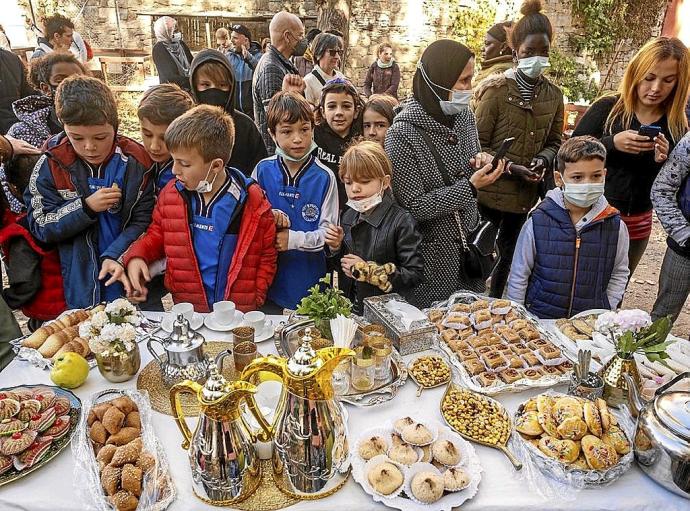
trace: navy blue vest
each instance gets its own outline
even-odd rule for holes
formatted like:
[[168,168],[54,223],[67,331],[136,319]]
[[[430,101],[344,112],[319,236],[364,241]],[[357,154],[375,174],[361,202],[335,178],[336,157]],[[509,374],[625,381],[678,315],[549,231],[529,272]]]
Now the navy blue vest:
[[531,214],[536,249],[534,265],[528,285],[525,302],[526,309],[541,319],[551,319],[567,317],[589,309],[610,307],[606,291],[615,263],[620,224],[619,214],[589,223],[580,232],[580,247],[576,249],[577,233],[568,212],[548,197]]

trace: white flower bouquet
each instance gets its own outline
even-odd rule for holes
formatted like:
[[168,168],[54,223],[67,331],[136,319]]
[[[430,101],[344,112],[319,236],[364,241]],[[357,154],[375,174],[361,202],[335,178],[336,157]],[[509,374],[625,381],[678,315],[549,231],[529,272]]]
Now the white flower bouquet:
[[107,352],[128,352],[133,350],[136,344],[136,327],[142,323],[142,317],[140,313],[128,300],[122,298],[109,303],[104,310],[95,314],[88,320],[82,323],[79,328],[79,335],[88,341],[91,351],[98,354],[103,354]]

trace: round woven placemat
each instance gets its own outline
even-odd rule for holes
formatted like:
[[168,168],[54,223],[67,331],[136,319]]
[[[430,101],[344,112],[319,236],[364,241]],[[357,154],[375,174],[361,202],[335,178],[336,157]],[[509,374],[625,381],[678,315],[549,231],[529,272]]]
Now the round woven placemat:
[[[157,412],[172,416],[174,415],[170,403],[170,387],[166,386],[163,380],[158,362],[154,359],[141,370],[137,379],[137,390],[147,390],[152,408]],[[197,416],[200,410],[198,404],[197,398],[191,394],[180,394],[182,406],[186,416]],[[219,353],[225,350],[232,348],[232,342],[207,342],[205,346],[205,353],[209,358],[213,358]],[[227,380],[231,381],[236,379],[233,357],[229,356],[224,359],[222,374]]]
[[273,511],[289,507],[301,501],[291,497],[278,490],[274,479],[271,459],[267,460],[261,460],[261,480],[256,492],[241,502],[232,504],[232,507],[244,511]]

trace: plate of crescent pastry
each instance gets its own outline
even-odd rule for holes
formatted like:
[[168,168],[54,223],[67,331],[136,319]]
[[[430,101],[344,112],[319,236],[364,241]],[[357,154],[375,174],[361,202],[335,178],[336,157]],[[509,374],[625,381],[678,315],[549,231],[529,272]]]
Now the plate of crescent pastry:
[[515,430],[519,433],[518,438],[531,459],[544,474],[560,481],[582,487],[596,487],[608,485],[620,477],[631,465],[633,458],[631,443],[623,425],[601,398],[594,401],[548,391],[533,398],[520,405],[514,418]]
[[367,430],[355,441],[352,456],[352,476],[374,500],[392,508],[408,511],[451,511],[476,495],[481,477],[482,468],[472,445],[447,427],[433,420],[407,416],[394,420],[386,426]]

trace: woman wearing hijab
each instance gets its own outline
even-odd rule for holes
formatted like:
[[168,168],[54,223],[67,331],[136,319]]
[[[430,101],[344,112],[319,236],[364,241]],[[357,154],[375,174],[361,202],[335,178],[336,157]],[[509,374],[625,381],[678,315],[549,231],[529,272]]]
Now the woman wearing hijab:
[[163,16],[154,22],[154,31],[157,41],[152,50],[152,57],[158,72],[160,83],[174,83],[189,92],[190,88],[189,79],[190,64],[193,58],[190,50],[182,39],[182,35],[177,29],[176,20],[168,16]]
[[393,164],[392,190],[399,204],[409,210],[418,223],[422,236],[421,249],[425,262],[424,281],[411,292],[411,302],[420,307],[429,307],[432,302],[445,299],[458,290],[485,291],[485,282],[481,279],[468,276],[464,267],[465,256],[462,240],[478,226],[479,215],[476,197],[478,190],[494,182],[504,170],[502,161],[492,173],[489,155],[481,154],[474,116],[468,107],[472,94],[471,86],[475,61],[473,53],[462,44],[451,40],[440,40],[433,43],[425,50],[417,67],[413,82],[413,94],[396,117],[386,136],[385,148]]

